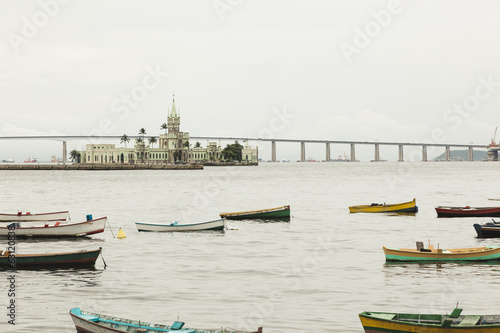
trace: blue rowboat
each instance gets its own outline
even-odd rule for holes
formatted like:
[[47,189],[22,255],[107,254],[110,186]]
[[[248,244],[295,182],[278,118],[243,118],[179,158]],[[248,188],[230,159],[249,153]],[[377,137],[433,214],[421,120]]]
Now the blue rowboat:
[[83,311],[79,308],[74,308],[69,311],[78,333],[106,333],[110,332],[145,333],[172,332],[181,333],[263,333],[262,326],[256,331],[243,331],[225,328],[226,329],[215,329],[213,330],[184,328],[184,322],[175,321],[172,325],[155,324],[146,322],[126,319]]

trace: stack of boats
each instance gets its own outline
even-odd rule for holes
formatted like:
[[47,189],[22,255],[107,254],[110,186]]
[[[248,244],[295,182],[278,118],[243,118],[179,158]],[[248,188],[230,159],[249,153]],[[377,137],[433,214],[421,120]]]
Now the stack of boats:
[[[69,220],[69,212],[66,211],[36,214],[18,212],[17,214],[6,214],[0,213],[0,236],[6,237],[10,240],[29,237],[80,237],[100,233],[104,231],[107,218],[105,217],[93,219],[91,215],[87,215],[87,221],[73,223]],[[55,253],[33,254],[19,254],[15,252],[15,247],[9,246],[6,250],[0,251],[0,267],[15,267],[16,269],[29,268],[66,267],[80,267],[93,266],[102,249]]]

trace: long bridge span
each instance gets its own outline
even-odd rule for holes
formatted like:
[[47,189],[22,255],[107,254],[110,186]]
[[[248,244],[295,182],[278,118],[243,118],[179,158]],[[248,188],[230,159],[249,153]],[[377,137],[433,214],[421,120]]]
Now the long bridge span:
[[[473,161],[473,148],[487,149],[487,145],[446,143],[398,142],[365,141],[329,140],[305,139],[285,139],[263,138],[235,137],[203,136],[190,136],[190,139],[205,140],[242,141],[271,142],[271,161],[276,162],[276,157],[277,143],[300,143],[300,161],[306,161],[306,144],[325,144],[325,161],[331,161],[330,148],[331,144],[345,144],[350,145],[350,161],[356,161],[355,150],[356,145],[374,145],[374,157],[373,161],[380,161],[380,156],[379,152],[380,146],[399,146],[398,161],[404,162],[404,146],[418,146],[422,147],[422,161],[427,161],[427,147],[443,147],[445,150],[445,160],[450,161],[450,151],[451,147],[464,148],[468,148],[468,160]],[[63,146],[63,161],[66,162],[67,154],[67,141],[76,140],[84,140],[90,143],[94,143],[100,140],[120,140],[122,136],[113,135],[101,136],[82,136],[0,136],[0,140],[46,140],[61,141]],[[127,136],[131,139],[142,138],[142,135]]]

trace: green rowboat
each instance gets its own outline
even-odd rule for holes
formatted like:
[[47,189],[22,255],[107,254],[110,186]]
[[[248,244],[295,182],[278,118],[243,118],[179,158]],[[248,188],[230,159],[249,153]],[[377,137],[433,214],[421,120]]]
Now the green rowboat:
[[221,213],[220,217],[232,220],[255,219],[290,219],[290,205],[286,205],[288,206],[283,206],[275,208],[257,210],[249,211],[238,212],[226,213]]

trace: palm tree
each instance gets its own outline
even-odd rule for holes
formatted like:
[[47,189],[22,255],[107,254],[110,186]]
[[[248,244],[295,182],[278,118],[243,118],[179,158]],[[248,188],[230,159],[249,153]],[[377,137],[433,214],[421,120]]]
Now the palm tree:
[[151,137],[148,139],[148,144],[149,142],[150,146],[155,144],[157,141],[156,137]]
[[193,147],[196,148],[200,148],[201,147],[201,143],[200,142],[196,142],[195,146]]
[[165,134],[166,134],[168,127],[167,123],[163,123],[161,126],[161,129],[165,130]]
[[123,134],[120,141],[120,145],[121,143],[125,143],[125,149],[127,144],[130,140],[130,139],[126,134]]
[[142,135],[143,140],[144,138],[145,133],[146,135],[146,130],[143,128],[140,129],[138,134]]
[[74,162],[80,163],[80,157],[81,157],[80,153],[76,150],[72,150],[70,153],[70,159]]

